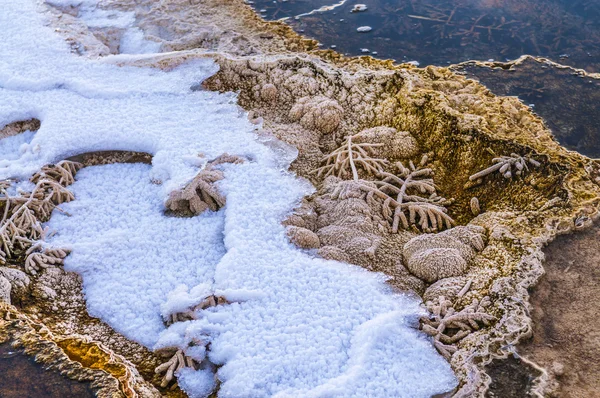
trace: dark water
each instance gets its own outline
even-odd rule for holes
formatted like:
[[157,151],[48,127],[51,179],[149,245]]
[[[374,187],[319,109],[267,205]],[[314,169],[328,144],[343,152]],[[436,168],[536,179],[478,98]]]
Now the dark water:
[[559,142],[567,148],[593,158],[600,158],[600,79],[582,75],[568,68],[560,68],[544,62],[529,59],[518,65],[514,65],[510,69],[498,67],[493,68],[477,66],[474,62],[452,68],[460,73],[464,73],[467,77],[478,80],[498,95],[517,96],[543,119]]
[[540,373],[515,357],[511,356],[505,359],[496,359],[486,367],[486,372],[493,379],[486,394],[486,398],[530,397],[528,393],[533,386],[533,382],[536,377],[540,376]]
[[0,344],[0,398],[91,398],[96,396],[88,384],[71,380],[54,371],[46,371],[43,366],[37,363],[30,357],[24,354],[21,350],[17,350],[13,348],[8,343]]
[[[253,7],[268,20],[287,18],[286,22],[296,30],[316,39],[326,47],[334,45],[339,52],[354,55],[377,53],[377,57],[394,59],[400,62],[416,60],[421,64],[447,65],[474,59],[503,61],[515,59],[524,54],[542,56],[590,71],[600,72],[600,0],[346,0],[254,0]],[[341,3],[339,7],[305,16],[294,17],[324,6],[331,6]],[[365,12],[351,13],[355,4],[365,4],[368,8]],[[355,30],[362,26],[371,26],[373,31],[361,34]],[[369,49],[368,53],[360,49]]]
[[[525,54],[545,57],[561,64],[583,69],[589,72],[600,72],[600,0],[254,0],[253,7],[267,19],[283,19],[300,33],[316,39],[326,47],[334,46],[337,51],[350,55],[370,55],[379,58],[390,58],[400,62],[418,61],[420,66],[456,64],[470,60],[505,62]],[[547,63],[528,60],[521,64],[510,68],[505,65],[490,68],[469,64],[454,68],[459,72],[481,82],[497,95],[517,96],[543,118],[560,143],[566,147],[591,157],[600,158],[600,79],[586,76],[571,69],[560,68]],[[367,11],[350,12],[357,3],[367,5]],[[366,33],[358,33],[356,28],[369,25],[373,29]],[[329,6],[326,10],[304,15],[323,6]]]

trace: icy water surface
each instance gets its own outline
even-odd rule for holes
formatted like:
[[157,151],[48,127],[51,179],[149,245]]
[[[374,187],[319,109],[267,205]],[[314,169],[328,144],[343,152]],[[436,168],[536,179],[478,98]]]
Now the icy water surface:
[[[595,72],[600,72],[600,0],[254,0],[253,7],[268,20],[284,19],[297,31],[316,39],[326,47],[336,46],[337,51],[350,55],[374,54],[382,58],[389,58],[404,62],[416,60],[421,64],[447,65],[473,59],[482,60],[492,59],[502,61],[518,58],[522,54],[547,57],[556,61]],[[351,12],[357,4],[367,5],[367,11]],[[360,33],[357,29],[366,26],[372,27],[372,31]]]

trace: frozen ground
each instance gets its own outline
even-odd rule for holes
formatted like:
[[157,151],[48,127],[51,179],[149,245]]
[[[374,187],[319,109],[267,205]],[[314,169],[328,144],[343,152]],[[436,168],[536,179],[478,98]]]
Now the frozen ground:
[[[33,117],[41,119],[41,127],[35,135],[4,142],[1,151],[9,153],[0,164],[0,178],[28,176],[44,165],[81,152],[110,149],[145,151],[154,155],[152,166],[121,164],[91,167],[80,171],[72,189],[77,200],[61,206],[69,215],[56,213],[48,225],[57,232],[51,243],[73,249],[64,267],[82,274],[89,311],[125,335],[149,347],[178,346],[185,348],[192,337],[211,341],[209,361],[222,366],[217,375],[221,382],[220,397],[278,396],[323,396],[426,397],[452,389],[457,384],[448,364],[438,355],[427,339],[413,328],[420,313],[418,301],[386,290],[383,276],[349,265],[315,258],[288,243],[281,221],[312,188],[283,170],[280,155],[257,141],[253,127],[235,103],[234,95],[189,90],[216,71],[216,66],[209,60],[192,62],[168,73],[152,69],[123,68],[70,55],[67,45],[45,26],[33,0],[6,0],[0,14],[0,125]],[[206,212],[189,220],[163,216],[163,202],[170,190],[183,186],[208,160],[226,152],[250,159],[241,165],[222,165],[226,177],[218,185],[227,198],[227,207],[216,213]],[[176,323],[166,330],[160,319],[161,305],[179,306],[181,299],[169,294],[175,288],[183,297],[181,283],[227,297],[232,304],[210,308],[200,320]],[[192,396],[205,396],[214,385],[212,369],[181,371],[179,384]],[[86,12],[94,13],[93,3],[86,2]]]

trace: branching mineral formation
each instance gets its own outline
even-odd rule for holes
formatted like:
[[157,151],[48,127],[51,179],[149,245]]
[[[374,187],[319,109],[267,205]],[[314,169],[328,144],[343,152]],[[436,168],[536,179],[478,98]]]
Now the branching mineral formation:
[[493,165],[479,172],[474,174],[469,177],[469,181],[476,181],[497,171],[506,179],[510,179],[514,176],[520,176],[529,171],[528,163],[532,166],[538,168],[541,164],[537,161],[529,157],[524,157],[514,153],[509,156],[502,156],[498,158],[494,158],[492,161]]
[[40,172],[35,174],[31,179],[35,186],[30,193],[22,192],[17,196],[11,196],[8,192],[9,183],[5,182],[0,189],[1,196],[0,201],[4,203],[3,216],[0,225],[0,238],[2,242],[0,250],[0,263],[5,264],[8,258],[16,257],[24,251],[27,258],[24,269],[28,272],[35,273],[41,267],[45,267],[55,264],[61,264],[68,251],[54,248],[41,249],[41,242],[35,243],[39,239],[43,240],[47,232],[42,227],[41,223],[49,218],[52,211],[60,204],[74,199],[72,193],[65,188],[74,181],[74,175],[81,166],[80,164],[68,161],[62,161],[57,164],[45,166]]
[[346,143],[342,146],[323,158],[325,165],[315,170],[318,177],[324,176],[335,175],[340,178],[345,178],[351,174],[354,180],[358,181],[359,177],[357,167],[360,167],[370,175],[376,175],[383,170],[388,161],[384,159],[374,158],[371,156],[374,148],[385,146],[383,143],[353,143],[352,139],[358,135],[346,137]]
[[[491,322],[496,321],[495,317],[485,312],[487,308],[491,305],[491,301],[487,296],[480,300],[475,299],[461,310],[458,312],[452,302],[440,296],[437,302],[427,302],[426,304],[431,316],[420,318],[421,328],[428,335],[433,337],[434,345],[436,348],[445,358],[449,360],[457,349],[454,345],[475,331],[480,330],[482,326],[490,326]],[[460,297],[465,293],[462,291]]]
[[158,374],[164,374],[160,385],[164,388],[168,386],[174,378],[175,372],[176,372],[186,367],[196,370],[197,364],[192,358],[185,355],[182,349],[177,348],[163,349],[160,354],[170,359],[157,367],[154,371]]
[[166,325],[170,325],[177,322],[185,322],[183,321],[198,319],[200,311],[208,308],[215,307],[219,305],[224,305],[229,303],[225,297],[213,295],[209,295],[197,304],[196,304],[181,312],[163,313],[163,319]]
[[382,200],[382,214],[392,223],[392,232],[397,232],[400,226],[404,229],[408,229],[411,225],[415,225],[425,232],[436,231],[452,227],[454,223],[444,206],[452,202],[437,195],[435,186],[433,182],[433,171],[429,168],[423,168],[427,162],[427,157],[424,155],[418,167],[409,161],[409,167],[405,167],[401,162],[395,164],[400,173],[396,175],[385,172],[378,173],[382,180],[373,182],[378,188],[369,192],[366,200],[371,200],[376,197]]
[[43,268],[56,265],[62,265],[64,260],[68,254],[68,250],[57,248],[44,248],[43,243],[41,242],[37,242],[26,251],[25,270],[27,272],[34,275]]
[[182,189],[171,192],[165,204],[166,208],[175,214],[184,216],[189,215],[197,215],[207,210],[213,211],[217,211],[225,205],[226,198],[218,192],[214,183],[224,178],[223,171],[214,168],[219,164],[228,163],[237,164],[243,162],[242,158],[225,154],[217,158],[208,162],[202,170]]
[[[211,336],[203,335],[202,339],[197,336],[186,339],[186,347],[162,347],[160,341],[156,344],[160,347],[154,351],[162,357],[169,358],[167,362],[163,363],[155,368],[155,373],[164,375],[161,381],[161,386],[166,388],[174,379],[175,373],[186,367],[196,370],[202,367],[211,371],[214,375],[214,366],[207,357],[207,353],[210,349]],[[205,310],[230,303],[225,297],[206,293],[209,290],[204,290],[204,294],[197,295],[198,291],[194,290],[188,292],[186,287],[182,285],[173,291],[163,308],[162,314],[165,325],[169,326],[175,323],[201,319]],[[180,304],[182,300],[188,304],[187,308],[183,310]],[[200,285],[196,288],[208,289],[208,285]]]

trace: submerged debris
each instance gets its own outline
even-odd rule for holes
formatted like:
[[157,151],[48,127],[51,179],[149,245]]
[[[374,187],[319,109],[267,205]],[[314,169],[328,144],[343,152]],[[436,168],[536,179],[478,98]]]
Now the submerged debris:
[[363,4],[355,4],[351,11],[353,13],[366,11],[368,9],[367,5]]

